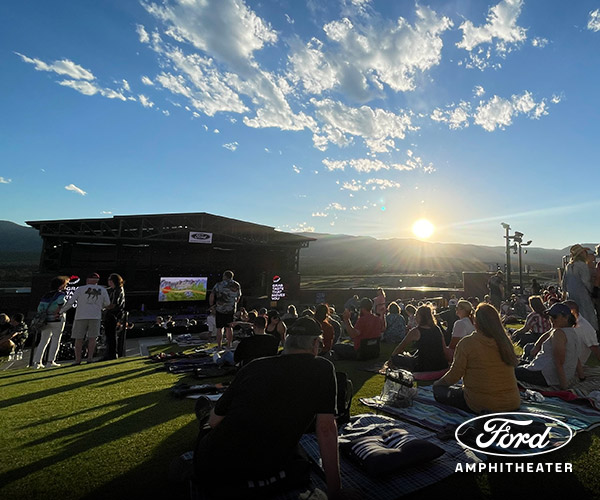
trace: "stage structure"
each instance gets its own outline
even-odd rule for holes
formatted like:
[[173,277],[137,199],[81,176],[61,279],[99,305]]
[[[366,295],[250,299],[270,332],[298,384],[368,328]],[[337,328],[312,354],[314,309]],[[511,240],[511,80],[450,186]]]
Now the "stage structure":
[[315,239],[278,231],[270,227],[205,213],[184,213],[128,216],[115,216],[111,218],[44,221],[31,221],[26,223],[38,230],[43,240],[39,271],[33,277],[31,301],[36,302],[47,289],[49,279],[59,274],[80,277],[83,284],[88,273],[97,271],[101,276],[101,284],[105,284],[109,274],[115,272],[122,275],[126,281],[128,308],[160,308],[168,301],[174,305],[186,306],[198,301],[206,303],[204,289],[209,290],[221,279],[222,272],[230,268],[235,274],[235,279],[241,283],[244,296],[284,301],[297,299],[300,285],[299,251]]

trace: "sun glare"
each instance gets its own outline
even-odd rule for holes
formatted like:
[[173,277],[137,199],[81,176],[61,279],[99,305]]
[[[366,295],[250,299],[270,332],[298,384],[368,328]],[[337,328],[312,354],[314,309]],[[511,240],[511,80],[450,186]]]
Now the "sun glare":
[[412,230],[415,236],[420,239],[426,239],[430,237],[433,233],[435,228],[431,222],[426,219],[420,219],[415,222],[412,227]]

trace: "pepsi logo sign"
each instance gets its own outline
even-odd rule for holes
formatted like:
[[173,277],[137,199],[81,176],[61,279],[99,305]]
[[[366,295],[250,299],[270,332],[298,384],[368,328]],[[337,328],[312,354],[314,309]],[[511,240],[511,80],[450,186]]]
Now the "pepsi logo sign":
[[572,440],[573,432],[567,425],[556,418],[538,414],[514,412],[515,413],[497,413],[479,416],[466,421],[456,429],[455,436],[458,442],[463,446],[474,451],[489,455],[502,456],[532,456],[552,452],[565,446]]
[[281,281],[281,277],[277,275],[273,277],[273,283],[279,283]]

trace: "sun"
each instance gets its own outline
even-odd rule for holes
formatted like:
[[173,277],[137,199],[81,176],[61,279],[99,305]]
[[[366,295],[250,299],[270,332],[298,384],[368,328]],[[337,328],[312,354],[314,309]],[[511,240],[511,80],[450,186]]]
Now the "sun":
[[430,237],[433,233],[435,229],[432,223],[426,219],[420,219],[415,222],[412,227],[412,230],[415,236],[420,239],[426,239]]

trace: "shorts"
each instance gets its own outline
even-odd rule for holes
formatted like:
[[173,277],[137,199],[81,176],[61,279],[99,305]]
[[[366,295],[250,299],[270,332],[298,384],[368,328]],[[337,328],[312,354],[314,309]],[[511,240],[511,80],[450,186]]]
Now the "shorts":
[[101,319],[81,319],[74,321],[71,334],[71,339],[84,339],[87,334],[88,339],[95,338],[100,335],[100,331]]
[[217,311],[216,314],[216,328],[219,329],[226,327],[228,327],[234,320],[234,314],[233,312],[227,313],[221,313]]

